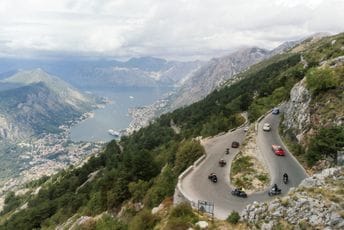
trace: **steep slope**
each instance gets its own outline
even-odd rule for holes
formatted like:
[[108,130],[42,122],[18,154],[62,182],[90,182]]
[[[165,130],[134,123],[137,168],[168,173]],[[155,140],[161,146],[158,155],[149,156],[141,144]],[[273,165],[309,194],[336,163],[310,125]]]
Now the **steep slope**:
[[12,76],[8,78],[3,80],[3,82],[8,83],[20,84],[25,85],[42,82],[51,90],[62,100],[66,103],[73,107],[77,110],[82,110],[89,109],[89,104],[94,98],[85,95],[81,93],[73,87],[55,76],[50,75],[41,69],[33,69],[35,70],[24,71],[20,71]]
[[58,131],[58,126],[65,122],[70,121],[73,117],[80,116],[81,112],[68,103],[64,103],[59,96],[53,92],[43,83],[35,83],[30,85],[15,89],[0,92],[1,117],[4,119],[0,129],[0,137],[6,139],[11,139],[27,137],[31,135],[37,135],[43,133],[55,132]]
[[59,126],[76,118],[95,107],[96,103],[96,98],[81,93],[66,83],[55,77],[49,75],[40,69],[29,71],[22,71],[4,80],[6,84],[10,83],[15,86],[9,87],[7,86],[4,90],[0,91],[0,135],[1,139],[6,139],[13,140],[17,138],[23,138],[44,133],[55,132],[59,131]]
[[[325,149],[332,149],[328,147],[334,143],[325,143],[333,140],[322,140],[322,157],[318,152],[319,143],[320,139],[319,132],[325,133],[328,130],[338,127],[340,136],[340,127],[343,128],[344,120],[344,97],[343,93],[344,81],[344,34],[339,35],[325,38],[316,43],[317,39],[314,40],[295,48],[297,50],[303,50],[303,61],[304,68],[309,68],[305,77],[293,87],[290,93],[290,99],[286,104],[286,110],[283,123],[284,127],[283,131],[287,139],[292,143],[299,153],[307,162],[311,166],[321,159],[327,158],[327,154]],[[339,151],[341,146],[339,145],[334,147]],[[332,157],[337,158],[336,154]],[[343,140],[343,137],[337,141]]]
[[166,110],[172,110],[192,103],[200,100],[220,86],[225,82],[234,82],[237,74],[245,70],[251,66],[263,60],[278,54],[281,54],[285,52],[302,42],[302,40],[297,41],[288,41],[269,51],[255,47],[241,49],[229,55],[223,57],[215,58],[204,64],[187,79],[183,83],[179,89],[169,98],[170,104]]
[[203,98],[215,89],[222,83],[227,80],[231,79],[234,75],[244,70],[250,66],[268,57],[269,53],[267,50],[256,48],[248,48],[233,53],[227,56],[219,58],[215,58],[210,61],[204,65],[187,80],[184,83],[181,87],[171,99],[172,102],[170,106],[172,110],[182,106],[191,104]]

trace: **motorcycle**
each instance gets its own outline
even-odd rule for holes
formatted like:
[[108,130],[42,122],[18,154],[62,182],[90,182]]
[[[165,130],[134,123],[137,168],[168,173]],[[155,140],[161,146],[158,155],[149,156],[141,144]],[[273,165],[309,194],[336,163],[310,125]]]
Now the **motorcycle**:
[[283,181],[285,185],[286,184],[288,183],[288,177],[283,177]]
[[247,198],[247,194],[243,191],[237,188],[232,191],[231,192],[232,195],[237,196],[243,198]]
[[269,191],[268,192],[269,197],[270,196],[279,195],[281,194],[281,189],[278,188],[274,188],[274,187]]
[[226,148],[226,153],[227,155],[231,152],[229,152],[229,148]]
[[224,167],[226,165],[226,161],[222,159],[219,161],[219,166],[222,167]]
[[208,179],[212,181],[213,183],[217,183],[218,180],[216,174],[215,173],[211,173],[208,177]]

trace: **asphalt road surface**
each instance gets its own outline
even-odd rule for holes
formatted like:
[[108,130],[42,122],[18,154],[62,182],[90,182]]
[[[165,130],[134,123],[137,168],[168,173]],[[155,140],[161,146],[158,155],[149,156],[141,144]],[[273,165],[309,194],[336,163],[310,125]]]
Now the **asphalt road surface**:
[[[267,193],[271,186],[264,191],[259,193],[249,194],[248,198],[241,198],[231,195],[231,190],[229,178],[230,165],[235,155],[240,150],[231,148],[232,141],[237,141],[241,144],[245,137],[244,127],[214,138],[204,146],[207,154],[206,159],[197,167],[186,176],[181,182],[181,187],[184,193],[189,197],[197,204],[198,200],[214,202],[214,216],[220,219],[226,219],[229,213],[234,210],[239,212],[243,210],[246,205],[255,201],[266,201],[274,197],[269,197]],[[282,195],[287,193],[290,188],[298,185],[307,175],[303,168],[287,150],[283,144],[278,134],[278,125],[280,121],[280,115],[276,115],[268,114],[258,125],[258,129],[257,144],[261,151],[263,159],[268,167],[271,179],[271,185],[275,183],[282,189]],[[276,156],[271,149],[272,144],[281,145],[285,152],[285,156]],[[216,173],[218,180],[217,184],[212,182],[208,179],[209,173]],[[270,123],[272,128],[270,132],[263,132],[262,125],[266,122]],[[282,180],[282,176],[285,172],[289,175],[289,182],[286,186]],[[220,159],[226,160],[227,164],[225,167],[220,167],[218,163]],[[226,154],[226,148],[230,148],[230,154]]]

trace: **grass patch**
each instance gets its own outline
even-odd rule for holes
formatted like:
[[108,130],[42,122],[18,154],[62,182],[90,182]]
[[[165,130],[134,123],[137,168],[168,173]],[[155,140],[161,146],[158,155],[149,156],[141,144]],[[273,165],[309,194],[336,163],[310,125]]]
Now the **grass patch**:
[[329,198],[329,200],[335,203],[340,203],[342,200],[342,198],[337,196],[334,194],[330,194],[328,198]]
[[269,180],[269,178],[267,174],[263,173],[262,174],[258,174],[256,177],[257,179],[264,183],[268,182]]
[[252,157],[248,156],[243,156],[241,152],[236,156],[236,157],[232,164],[231,169],[231,180],[233,184],[237,187],[248,189],[252,187],[252,184],[253,178],[252,174],[256,173],[256,171],[253,167]]
[[269,177],[267,173],[259,171],[258,170],[255,166],[255,162],[256,160],[254,157],[250,156],[244,156],[241,151],[235,158],[231,166],[231,172],[230,177],[232,184],[236,187],[242,188],[245,189],[253,189],[259,184],[258,186],[261,186],[261,184],[265,184],[269,181]]
[[232,164],[231,173],[231,175],[236,175],[240,173],[248,173],[253,171],[252,167],[253,165],[253,163],[251,161],[251,157],[247,156],[242,156],[240,152],[237,157]]

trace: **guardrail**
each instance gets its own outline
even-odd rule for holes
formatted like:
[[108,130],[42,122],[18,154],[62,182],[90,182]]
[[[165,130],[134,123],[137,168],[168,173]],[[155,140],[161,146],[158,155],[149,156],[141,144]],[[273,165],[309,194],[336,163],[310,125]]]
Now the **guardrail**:
[[175,191],[173,202],[176,204],[183,202],[189,202],[192,207],[196,208],[197,206],[195,201],[193,201],[191,197],[187,197],[189,196],[184,192],[183,191],[181,183],[184,178],[190,173],[194,170],[193,169],[200,165],[206,157],[206,154],[204,154],[194,162],[194,164],[190,166],[185,170],[178,176],[178,180],[177,185]]

